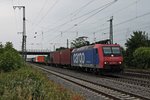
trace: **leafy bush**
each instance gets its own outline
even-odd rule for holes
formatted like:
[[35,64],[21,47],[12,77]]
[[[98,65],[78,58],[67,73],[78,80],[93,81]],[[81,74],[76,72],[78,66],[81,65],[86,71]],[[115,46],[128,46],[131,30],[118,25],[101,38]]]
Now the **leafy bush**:
[[133,52],[134,59],[134,63],[138,66],[136,67],[143,68],[150,68],[150,47],[141,47],[137,49],[136,49],[134,53]]
[[4,72],[8,71],[15,70],[21,67],[22,65],[23,67],[23,61],[21,57],[18,52],[14,49],[12,43],[9,42],[8,41],[4,47],[2,46],[1,45],[0,52],[0,71],[6,71]]

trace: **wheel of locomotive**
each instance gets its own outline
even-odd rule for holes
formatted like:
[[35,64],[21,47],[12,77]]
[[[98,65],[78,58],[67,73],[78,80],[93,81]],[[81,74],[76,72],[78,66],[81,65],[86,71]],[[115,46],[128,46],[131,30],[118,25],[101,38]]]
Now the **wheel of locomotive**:
[[94,74],[97,75],[99,74],[99,72],[97,68],[94,69]]
[[89,68],[89,72],[93,72],[93,69],[91,68]]
[[88,68],[86,66],[85,71],[86,72],[88,72]]
[[87,68],[87,72],[90,73],[90,68]]

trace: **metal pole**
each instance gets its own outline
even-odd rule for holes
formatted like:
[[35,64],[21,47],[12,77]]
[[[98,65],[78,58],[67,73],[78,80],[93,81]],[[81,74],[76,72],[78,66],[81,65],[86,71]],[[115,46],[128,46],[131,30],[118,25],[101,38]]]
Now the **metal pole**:
[[25,61],[26,59],[26,28],[25,19],[26,21],[25,16],[25,6],[23,6],[23,45],[24,57]]
[[43,31],[42,33],[42,42],[41,40],[42,50],[43,48]]
[[110,44],[113,44],[113,15],[109,21],[110,21],[110,38],[109,36],[110,40]]
[[67,38],[67,49],[69,46],[69,40]]
[[55,52],[55,43],[53,47],[54,49]]
[[95,31],[93,34],[94,45],[96,42]]
[[14,9],[19,8],[19,9],[23,8],[23,28],[22,41],[22,57],[26,60],[27,55],[26,54],[26,37],[27,39],[26,32],[26,28],[25,19],[26,21],[25,14],[25,6],[13,6]]

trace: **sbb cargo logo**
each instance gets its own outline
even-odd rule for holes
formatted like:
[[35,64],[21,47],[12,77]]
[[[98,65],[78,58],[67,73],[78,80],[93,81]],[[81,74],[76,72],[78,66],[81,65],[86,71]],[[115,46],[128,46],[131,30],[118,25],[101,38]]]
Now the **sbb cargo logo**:
[[73,62],[77,64],[84,64],[85,60],[85,56],[84,53],[77,53],[73,54]]

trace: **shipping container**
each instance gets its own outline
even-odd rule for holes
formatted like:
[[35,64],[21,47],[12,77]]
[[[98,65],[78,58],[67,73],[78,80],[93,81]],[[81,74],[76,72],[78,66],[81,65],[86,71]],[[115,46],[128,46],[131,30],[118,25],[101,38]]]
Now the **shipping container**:
[[52,61],[53,63],[58,65],[59,63],[60,65],[60,52],[58,51],[56,51],[52,53]]
[[72,49],[64,49],[66,50],[62,50],[60,51],[61,65],[65,65],[70,66],[71,64],[71,53]]
[[36,58],[36,62],[40,63],[44,63],[45,61],[45,56],[37,56]]

